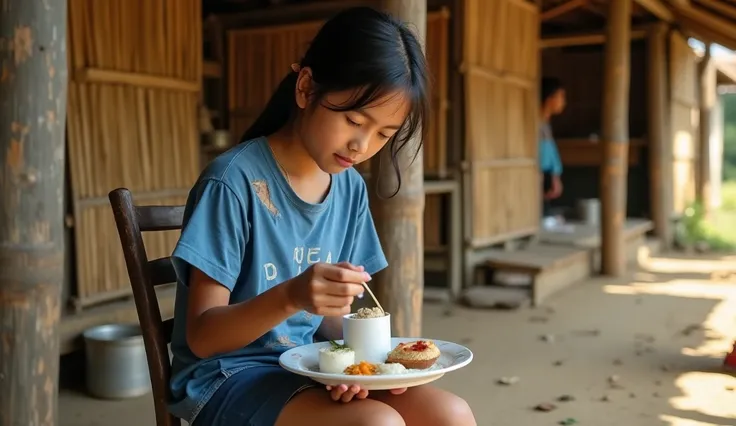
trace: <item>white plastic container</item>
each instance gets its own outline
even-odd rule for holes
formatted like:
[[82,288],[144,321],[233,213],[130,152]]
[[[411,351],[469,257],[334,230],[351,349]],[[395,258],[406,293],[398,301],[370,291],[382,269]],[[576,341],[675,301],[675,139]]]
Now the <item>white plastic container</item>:
[[389,314],[382,317],[361,319],[356,319],[352,318],[353,313],[343,316],[343,332],[345,344],[355,352],[355,363],[366,361],[372,363],[382,363],[386,361],[389,352],[393,349],[391,346],[391,319]]

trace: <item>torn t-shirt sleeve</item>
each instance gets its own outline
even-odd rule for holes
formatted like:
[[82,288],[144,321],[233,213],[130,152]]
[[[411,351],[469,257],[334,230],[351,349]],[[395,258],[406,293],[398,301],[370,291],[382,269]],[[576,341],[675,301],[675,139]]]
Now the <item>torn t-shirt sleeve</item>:
[[240,274],[247,243],[249,239],[249,230],[245,202],[223,182],[215,179],[207,179],[198,183],[196,190],[189,196],[197,198],[189,201],[182,233],[172,255],[172,262],[180,282],[188,286],[190,267],[195,267],[211,278],[232,291]]
[[367,192],[364,182],[360,187],[360,192],[357,201],[357,213],[355,225],[355,231],[349,244],[351,248],[348,260],[351,264],[364,267],[366,272],[374,274],[389,266],[385,256],[369,209]]

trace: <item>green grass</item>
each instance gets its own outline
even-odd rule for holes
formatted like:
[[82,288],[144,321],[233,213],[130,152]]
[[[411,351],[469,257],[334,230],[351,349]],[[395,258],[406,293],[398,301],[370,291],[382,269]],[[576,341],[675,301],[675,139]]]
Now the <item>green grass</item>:
[[707,218],[703,215],[702,208],[699,204],[693,204],[686,210],[678,231],[678,240],[686,245],[692,245],[702,242],[707,243],[711,250],[721,252],[731,252],[736,250],[736,181],[725,181],[722,187],[722,203],[721,208],[714,212]]

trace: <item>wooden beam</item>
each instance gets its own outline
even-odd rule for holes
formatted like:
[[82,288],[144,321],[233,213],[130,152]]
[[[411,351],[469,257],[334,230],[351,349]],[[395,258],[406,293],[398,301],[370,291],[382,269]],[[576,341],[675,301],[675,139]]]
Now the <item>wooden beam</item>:
[[648,11],[656,17],[661,20],[670,23],[674,21],[674,15],[667,4],[666,4],[661,0],[635,0],[637,4],[638,4]]
[[51,2],[40,0],[5,0],[0,18],[0,36],[2,71],[0,82],[0,183],[0,425],[19,425],[53,426],[58,422],[57,398],[59,363],[60,296],[64,277],[64,187],[65,135],[67,92],[67,1]]
[[697,3],[711,10],[716,13],[727,17],[731,19],[736,20],[736,5],[731,6],[721,1],[707,0],[696,0]]
[[647,46],[647,70],[648,106],[647,110],[649,157],[650,189],[650,208],[655,234],[665,249],[671,247],[673,238],[672,225],[670,219],[673,204],[672,159],[672,147],[668,134],[668,100],[667,41],[667,25],[663,23],[653,24],[649,31]]
[[736,26],[730,21],[721,17],[717,14],[693,6],[689,3],[681,3],[677,2],[675,6],[676,15],[683,26],[703,35],[710,41],[717,42],[731,49],[736,49]]
[[[606,40],[606,34],[603,32],[588,32],[584,33],[544,37],[540,40],[539,49],[590,45],[604,44]],[[642,28],[635,28],[631,30],[630,40],[644,39],[647,33],[646,29]]]
[[74,73],[74,81],[80,83],[99,83],[128,85],[148,88],[191,92],[199,92],[201,82],[194,82],[173,78],[154,75],[136,73],[93,68],[78,69]]
[[711,182],[710,178],[711,168],[710,153],[711,155],[711,116],[716,103],[717,89],[717,72],[713,58],[711,56],[711,44],[706,44],[705,53],[698,66],[699,81],[700,139],[698,184],[696,188],[697,199],[701,204],[706,215],[711,211]]
[[[374,276],[374,285],[381,303],[392,315],[393,336],[421,336],[424,276],[423,225],[425,195],[423,185],[423,155],[421,150],[413,161],[417,140],[403,148],[399,156],[402,173],[400,192],[392,198],[384,198],[396,190],[398,182],[391,164],[388,146],[371,163],[370,191],[371,195],[371,208],[380,239],[389,264],[389,268]],[[421,41],[426,40],[427,0],[384,0],[381,5],[387,11],[398,18],[409,23]]]
[[624,235],[624,226],[626,215],[629,136],[628,110],[630,90],[630,33],[632,0],[617,0],[609,2],[609,8],[605,49],[604,87],[602,113],[602,135],[604,147],[603,164],[601,168],[601,213],[602,233],[601,262],[603,275],[622,276],[626,269],[626,251]]
[[562,3],[547,10],[542,12],[540,16],[540,20],[544,22],[545,21],[550,20],[568,13],[576,9],[581,8],[589,4],[589,0],[568,0],[566,3]]

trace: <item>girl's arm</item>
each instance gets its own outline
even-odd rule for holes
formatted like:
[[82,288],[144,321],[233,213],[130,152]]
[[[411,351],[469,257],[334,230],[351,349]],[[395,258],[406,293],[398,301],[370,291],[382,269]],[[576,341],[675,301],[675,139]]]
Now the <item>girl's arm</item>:
[[342,317],[325,317],[322,322],[317,332],[317,336],[325,340],[339,340],[343,339],[343,328]]
[[195,268],[191,268],[189,289],[189,300],[187,312],[187,343],[194,354],[201,358],[207,358],[217,354],[236,350],[251,343],[298,311],[287,294],[288,281],[274,287],[250,300],[229,306],[230,290]]

